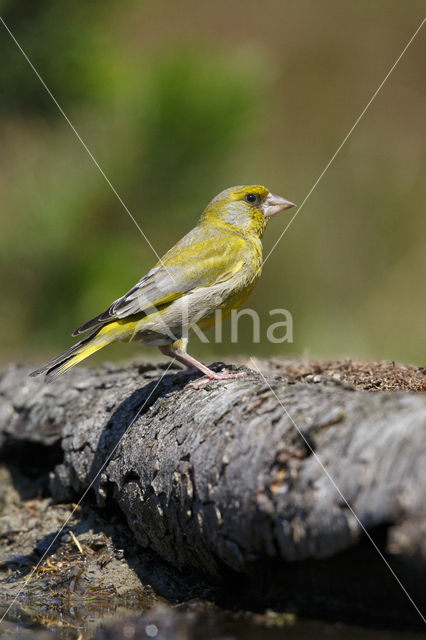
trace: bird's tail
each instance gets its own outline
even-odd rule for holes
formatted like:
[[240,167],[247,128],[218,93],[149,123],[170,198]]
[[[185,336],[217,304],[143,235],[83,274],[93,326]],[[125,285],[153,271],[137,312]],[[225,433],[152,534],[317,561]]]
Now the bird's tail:
[[87,337],[71,347],[62,354],[53,359],[38,369],[28,374],[33,377],[45,373],[46,375],[46,381],[50,382],[83,360],[111,342],[107,337],[99,335],[99,328]]

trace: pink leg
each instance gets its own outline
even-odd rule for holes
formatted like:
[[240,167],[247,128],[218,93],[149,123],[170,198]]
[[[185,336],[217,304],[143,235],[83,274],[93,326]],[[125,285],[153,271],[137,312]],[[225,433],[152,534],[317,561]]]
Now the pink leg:
[[167,356],[171,358],[176,360],[185,366],[185,370],[177,373],[183,374],[187,375],[185,374],[192,373],[198,371],[198,367],[191,365],[185,360],[176,352],[168,346],[160,346],[159,348],[162,353]]
[[159,348],[164,355],[174,358],[184,365],[190,370],[198,370],[205,374],[206,376],[188,384],[185,388],[190,388],[199,389],[210,381],[213,380],[223,380],[234,379],[246,376],[247,372],[230,373],[232,372],[226,371],[216,372],[214,371],[185,352],[179,349],[174,350],[167,346]]

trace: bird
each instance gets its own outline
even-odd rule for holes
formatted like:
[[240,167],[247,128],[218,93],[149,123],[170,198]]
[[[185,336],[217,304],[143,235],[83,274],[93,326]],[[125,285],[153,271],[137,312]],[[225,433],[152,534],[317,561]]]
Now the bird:
[[197,389],[210,380],[227,380],[242,376],[245,372],[216,371],[200,362],[187,352],[188,340],[195,324],[203,330],[213,327],[219,310],[223,320],[246,302],[261,274],[263,260],[261,239],[271,217],[295,205],[281,196],[275,195],[262,185],[244,185],[227,188],[214,197],[204,210],[196,226],[172,247],[147,274],[142,277],[128,292],[113,302],[106,310],[85,323],[73,332],[72,336],[87,335],[63,353],[31,373],[31,377],[44,373],[46,381],[50,382],[105,346],[118,342],[138,341],[143,345],[159,347],[160,351],[185,366],[189,372],[199,370],[205,376],[192,384]]

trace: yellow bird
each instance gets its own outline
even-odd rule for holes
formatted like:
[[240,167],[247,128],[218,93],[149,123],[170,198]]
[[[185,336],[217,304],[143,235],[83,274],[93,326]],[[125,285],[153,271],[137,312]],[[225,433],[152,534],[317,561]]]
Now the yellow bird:
[[285,199],[271,193],[262,185],[231,187],[218,194],[205,209],[197,225],[164,255],[162,259],[123,296],[114,301],[106,310],[74,331],[73,336],[89,331],[85,338],[29,375],[35,376],[44,372],[49,382],[108,344],[135,341],[150,346],[158,346],[163,354],[173,358],[190,369],[199,369],[206,376],[192,386],[198,387],[210,380],[232,379],[244,374],[225,371],[217,372],[209,368],[187,353],[188,336],[195,323],[201,330],[213,326],[217,317],[216,310],[220,309],[222,318],[229,316],[232,310],[240,308],[248,298],[261,274],[263,260],[261,238],[270,217],[295,205]]

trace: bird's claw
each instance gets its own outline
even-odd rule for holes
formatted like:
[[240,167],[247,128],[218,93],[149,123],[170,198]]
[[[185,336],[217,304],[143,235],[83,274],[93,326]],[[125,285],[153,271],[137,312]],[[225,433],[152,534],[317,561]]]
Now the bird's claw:
[[210,382],[217,380],[229,380],[244,377],[247,375],[247,372],[242,372],[232,373],[228,371],[214,372],[212,370],[212,375],[208,375],[204,376],[185,385],[184,389],[199,389],[201,388]]

